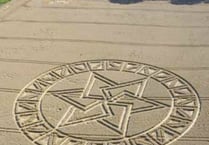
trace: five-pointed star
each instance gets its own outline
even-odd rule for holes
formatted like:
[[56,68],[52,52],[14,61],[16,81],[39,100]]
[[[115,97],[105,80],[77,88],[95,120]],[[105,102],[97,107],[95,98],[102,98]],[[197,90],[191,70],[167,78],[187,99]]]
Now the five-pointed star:
[[85,88],[83,89],[74,89],[53,91],[49,92],[54,96],[55,96],[64,101],[70,104],[70,106],[68,110],[60,121],[57,125],[57,128],[62,127],[84,123],[94,121],[96,121],[109,128],[110,128],[121,135],[125,136],[128,125],[129,118],[132,114],[147,111],[166,107],[168,105],[149,99],[142,97],[147,84],[149,77],[123,83],[118,83],[104,76],[97,73],[93,72],[90,76]]

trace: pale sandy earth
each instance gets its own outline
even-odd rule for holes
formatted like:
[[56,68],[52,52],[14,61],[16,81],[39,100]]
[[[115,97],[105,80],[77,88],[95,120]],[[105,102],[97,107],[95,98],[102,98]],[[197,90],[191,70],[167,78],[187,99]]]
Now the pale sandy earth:
[[[27,139],[21,130],[17,127],[14,113],[14,104],[18,94],[22,88],[40,74],[46,71],[62,64],[75,62],[84,60],[107,59],[118,59],[141,62],[164,68],[173,72],[181,76],[191,83],[199,94],[201,105],[201,112],[196,122],[190,131],[171,145],[209,145],[209,45],[209,5],[205,4],[187,5],[172,5],[165,1],[148,1],[127,5],[112,4],[107,0],[60,0],[59,2],[47,0],[14,0],[0,8],[0,110],[0,145],[34,145],[31,141]],[[59,145],[51,143],[45,144],[50,145]]]

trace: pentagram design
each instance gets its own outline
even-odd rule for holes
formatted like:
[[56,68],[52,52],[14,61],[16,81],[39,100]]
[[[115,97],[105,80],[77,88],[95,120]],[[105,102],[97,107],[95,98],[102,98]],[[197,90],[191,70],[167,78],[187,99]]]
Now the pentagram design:
[[117,60],[92,60],[68,64],[55,68],[41,75],[30,83],[21,91],[16,100],[14,113],[17,124],[25,136],[35,144],[40,145],[166,145],[170,144],[185,134],[194,125],[199,113],[200,105],[197,93],[190,84],[180,77],[173,73],[163,69],[149,65],[136,62]]

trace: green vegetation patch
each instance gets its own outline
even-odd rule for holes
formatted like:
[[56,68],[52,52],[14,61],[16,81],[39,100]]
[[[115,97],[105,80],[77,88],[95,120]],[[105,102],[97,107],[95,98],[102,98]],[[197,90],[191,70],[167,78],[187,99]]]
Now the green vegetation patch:
[[9,2],[11,0],[0,0],[0,4],[3,4]]

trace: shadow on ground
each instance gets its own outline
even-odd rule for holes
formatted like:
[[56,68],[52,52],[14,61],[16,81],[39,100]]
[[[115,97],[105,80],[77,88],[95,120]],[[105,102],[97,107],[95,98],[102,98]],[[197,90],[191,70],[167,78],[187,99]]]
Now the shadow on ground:
[[209,3],[209,0],[171,0],[170,2],[173,4],[180,4],[178,5],[183,4],[189,4],[187,5],[197,4],[202,2]]
[[142,0],[108,0],[113,3],[127,4],[136,3],[144,1]]
[[[170,0],[169,2],[173,4],[180,5],[185,4],[189,5],[201,3],[202,2],[209,3],[209,0]],[[131,4],[141,2],[143,2],[143,0],[108,0],[113,3],[126,4]]]

